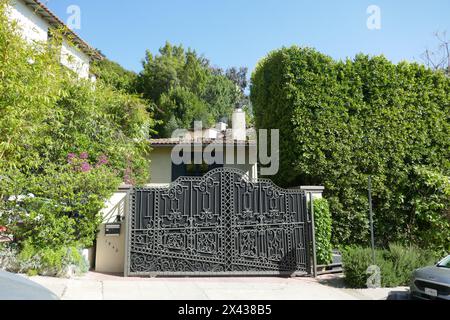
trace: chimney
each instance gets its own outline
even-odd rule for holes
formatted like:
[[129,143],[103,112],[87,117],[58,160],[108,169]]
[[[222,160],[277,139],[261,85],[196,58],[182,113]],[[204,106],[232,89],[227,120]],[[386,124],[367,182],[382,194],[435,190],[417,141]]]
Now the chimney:
[[232,116],[232,132],[233,140],[241,141],[245,141],[247,140],[246,129],[246,115],[242,108],[237,108],[234,112]]

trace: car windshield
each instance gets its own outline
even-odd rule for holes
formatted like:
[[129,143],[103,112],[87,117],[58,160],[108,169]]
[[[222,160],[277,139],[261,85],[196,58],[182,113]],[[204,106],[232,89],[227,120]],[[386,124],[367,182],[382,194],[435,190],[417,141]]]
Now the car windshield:
[[441,261],[438,265],[438,267],[447,268],[449,268],[450,270],[450,256],[448,256],[448,257]]

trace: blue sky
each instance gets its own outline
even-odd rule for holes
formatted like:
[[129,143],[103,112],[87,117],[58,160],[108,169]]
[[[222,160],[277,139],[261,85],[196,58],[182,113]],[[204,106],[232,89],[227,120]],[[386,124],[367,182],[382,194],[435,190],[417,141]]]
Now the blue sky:
[[[81,10],[81,29],[75,31],[94,47],[99,48],[109,58],[134,71],[140,71],[142,59],[147,48],[156,53],[166,40],[192,48],[209,58],[213,64],[225,68],[232,66],[247,66],[250,70],[271,50],[290,45],[310,46],[337,59],[351,57],[360,52],[371,54],[383,54],[392,61],[418,60],[427,47],[432,48],[437,47],[437,42],[433,37],[433,32],[447,30],[450,38],[450,0],[414,0],[315,0],[239,0],[105,0],[41,0],[64,21],[68,20],[67,8],[71,5],[78,5]],[[366,11],[369,5],[377,5],[381,10],[381,30],[368,30],[366,23],[369,16]]]

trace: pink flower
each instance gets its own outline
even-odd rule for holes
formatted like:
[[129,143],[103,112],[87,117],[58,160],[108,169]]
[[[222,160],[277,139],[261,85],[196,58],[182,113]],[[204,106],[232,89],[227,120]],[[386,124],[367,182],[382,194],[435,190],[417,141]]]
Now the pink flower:
[[105,155],[101,155],[98,159],[98,164],[97,164],[98,166],[105,165],[109,163],[109,160],[107,156]]
[[84,152],[80,154],[80,159],[81,159],[85,160],[89,158],[89,156],[87,152]]
[[127,167],[124,173],[124,181],[125,183],[130,185],[134,185],[134,181],[131,176],[132,174],[132,170],[129,166],[128,169]]
[[83,172],[87,172],[91,170],[91,167],[89,163],[85,162],[81,165],[81,171]]
[[72,164],[74,159],[76,159],[76,155],[72,153],[69,153],[67,159],[69,164]]

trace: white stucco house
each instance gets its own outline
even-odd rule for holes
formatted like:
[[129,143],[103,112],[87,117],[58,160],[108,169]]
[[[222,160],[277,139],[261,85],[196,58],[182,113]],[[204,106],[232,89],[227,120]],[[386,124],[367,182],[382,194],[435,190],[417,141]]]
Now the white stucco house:
[[82,39],[73,31],[68,28],[63,21],[54,14],[43,4],[37,0],[11,0],[7,13],[10,19],[16,22],[19,29],[24,39],[30,43],[37,42],[47,42],[51,34],[51,29],[64,29],[65,37],[61,45],[60,63],[76,73],[81,79],[96,79],[90,72],[90,65],[93,60],[101,60],[104,58],[102,54],[93,48]]

